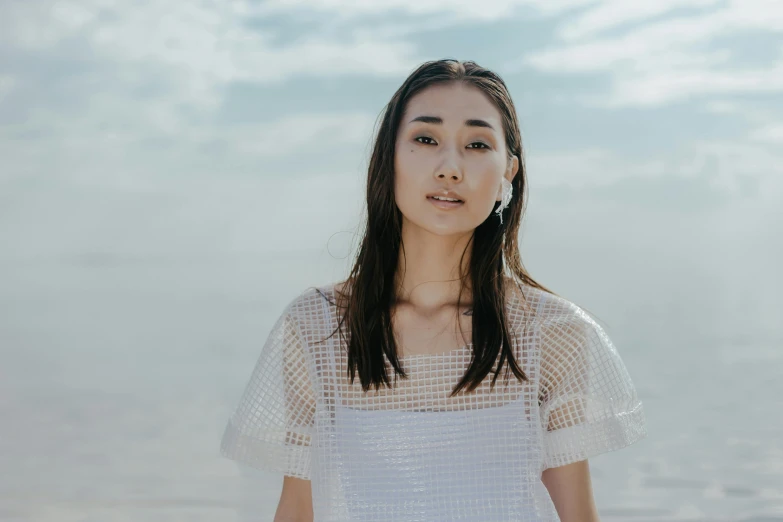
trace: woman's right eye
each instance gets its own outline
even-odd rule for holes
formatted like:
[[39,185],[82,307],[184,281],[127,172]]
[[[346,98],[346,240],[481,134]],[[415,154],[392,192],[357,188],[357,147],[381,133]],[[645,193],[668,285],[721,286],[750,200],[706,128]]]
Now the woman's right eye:
[[[420,136],[415,138],[415,141],[420,141],[418,142],[423,143],[419,140],[430,140],[434,142],[435,141],[431,138],[427,136]],[[430,144],[428,143],[424,143],[425,144]]]

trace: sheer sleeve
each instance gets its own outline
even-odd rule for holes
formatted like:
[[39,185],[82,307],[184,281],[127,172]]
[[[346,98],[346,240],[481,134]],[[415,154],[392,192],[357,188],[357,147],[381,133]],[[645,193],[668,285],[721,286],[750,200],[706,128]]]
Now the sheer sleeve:
[[628,372],[615,347],[603,329],[581,309],[572,304],[561,304],[552,305],[555,310],[545,310],[540,332],[541,354],[540,412],[544,431],[544,469],[566,465],[603,453],[624,448],[646,436],[646,423],[643,408]]
[[311,440],[315,410],[315,401],[301,335],[290,304],[277,320],[267,338],[237,407],[227,424],[221,443],[221,454],[226,457],[260,469],[277,472],[294,477],[310,479]]

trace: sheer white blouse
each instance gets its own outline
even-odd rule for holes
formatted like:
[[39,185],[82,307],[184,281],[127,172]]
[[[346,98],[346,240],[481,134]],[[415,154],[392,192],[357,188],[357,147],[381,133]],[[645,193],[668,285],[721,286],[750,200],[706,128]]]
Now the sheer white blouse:
[[[334,285],[308,289],[291,301],[273,326],[240,401],[225,430],[221,446],[222,455],[259,468],[312,481],[314,522],[465,521],[559,521],[541,477],[543,469],[565,465],[630,445],[646,436],[645,414],[631,379],[616,349],[604,330],[583,310],[567,300],[509,279],[506,308],[517,362],[530,380],[522,383],[512,374],[504,381],[505,365],[492,389],[490,373],[474,392],[447,397],[471,362],[471,344],[445,353],[400,356],[408,379],[398,378],[393,389],[362,391],[358,376],[352,385],[347,376],[347,353],[338,333],[328,338],[338,325]],[[387,360],[389,376],[394,372]]]

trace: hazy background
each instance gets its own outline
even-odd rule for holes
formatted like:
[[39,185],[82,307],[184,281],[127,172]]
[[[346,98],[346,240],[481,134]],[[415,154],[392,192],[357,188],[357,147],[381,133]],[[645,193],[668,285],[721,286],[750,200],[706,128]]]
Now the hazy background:
[[281,307],[306,287],[336,281],[346,274],[362,209],[365,169],[374,121],[403,78],[424,60],[447,57],[472,59],[500,73],[508,84],[520,114],[530,182],[529,209],[522,233],[522,255],[533,277],[599,316],[630,370],[647,411],[650,437],[627,449],[592,459],[596,497],[604,521],[783,521],[783,275],[783,2],[755,0],[478,0],[311,0],[146,2],[0,0],[0,522],[271,521],[282,477],[250,471],[218,456],[220,435]]

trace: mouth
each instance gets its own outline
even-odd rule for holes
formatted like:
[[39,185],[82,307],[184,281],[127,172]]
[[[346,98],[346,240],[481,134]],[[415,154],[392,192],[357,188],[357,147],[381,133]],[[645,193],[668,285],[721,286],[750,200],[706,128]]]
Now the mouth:
[[428,196],[427,199],[435,206],[442,209],[450,209],[457,208],[463,205],[464,201],[453,198],[450,198],[438,196]]

